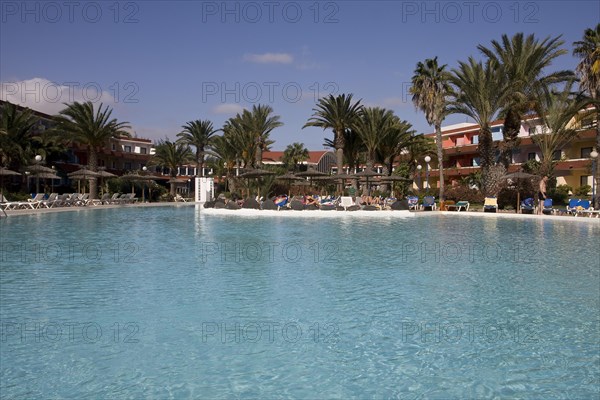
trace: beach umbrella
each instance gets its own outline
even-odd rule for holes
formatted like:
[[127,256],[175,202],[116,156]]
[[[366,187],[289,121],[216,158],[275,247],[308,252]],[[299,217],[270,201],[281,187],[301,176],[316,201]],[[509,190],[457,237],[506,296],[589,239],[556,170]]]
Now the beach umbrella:
[[301,180],[303,179],[290,172],[287,173],[283,175],[281,175],[276,178],[278,180],[282,180],[287,181],[288,187],[288,197],[290,193],[291,182],[294,181]]
[[6,176],[20,176],[21,174],[19,173],[3,167],[0,167],[0,194],[3,198],[3,177]]
[[[411,182],[414,180],[412,179],[403,177],[396,175],[392,175],[390,176],[385,176],[381,177],[381,182],[384,183],[390,183],[393,185],[394,182]],[[392,187],[392,192],[394,191]],[[392,196],[395,194],[393,192]]]
[[365,170],[358,173],[354,174],[354,177],[359,179],[364,177],[366,179],[367,191],[368,195],[370,196],[369,178],[371,178],[376,176],[380,176],[383,175],[371,169],[365,169]]
[[25,170],[36,174],[41,173],[54,173],[55,171],[51,168],[38,164],[34,164],[36,165],[26,166]]
[[[147,181],[150,181],[154,179],[154,177],[150,175],[145,175],[130,173],[131,174],[127,174],[120,177],[122,179],[131,181],[132,193],[134,193],[134,182],[138,181],[143,182],[142,197],[142,202],[145,202],[145,185]],[[171,184],[171,180],[167,182]]]
[[531,174],[520,171],[514,173],[508,174],[503,177],[506,180],[516,180],[517,182],[517,204],[516,209],[517,215],[520,211],[520,184],[519,180],[522,179],[529,179],[534,178],[537,176],[532,174]]
[[329,176],[329,174],[315,170],[314,168],[310,168],[306,171],[300,172],[296,174],[299,177],[307,177],[309,178],[309,182],[312,186],[312,178],[318,177]]
[[78,191],[80,194],[81,190],[80,185],[82,180],[85,180],[97,177],[100,175],[96,172],[85,167],[79,170],[66,174],[70,178],[78,181]]
[[[239,176],[239,177],[248,179],[247,180],[248,188],[248,196],[250,196],[250,179],[265,177],[263,176],[275,175],[275,172],[267,170],[261,169],[253,169],[247,171]],[[258,193],[258,196],[260,196],[260,193]]]
[[104,192],[104,178],[110,178],[118,176],[114,174],[108,172],[103,169],[100,169],[101,168],[105,168],[101,166],[97,172],[101,180],[101,184],[102,192]]

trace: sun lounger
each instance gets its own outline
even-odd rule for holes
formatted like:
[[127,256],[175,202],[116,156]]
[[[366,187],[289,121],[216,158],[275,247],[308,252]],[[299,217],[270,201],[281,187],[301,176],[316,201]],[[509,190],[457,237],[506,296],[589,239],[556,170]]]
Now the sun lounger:
[[348,210],[348,208],[355,205],[354,199],[352,197],[348,196],[342,196],[340,199],[340,206],[344,208],[344,210]]
[[418,197],[414,196],[408,196],[407,198],[409,209],[410,210],[417,210],[419,207],[419,203],[418,205],[419,200]]
[[428,210],[432,211],[436,210],[435,196],[425,196],[421,205],[421,209],[424,210]]
[[105,204],[110,200],[110,194],[108,193],[104,193],[102,197],[99,199],[92,199],[88,201],[88,204],[93,206]]
[[446,204],[446,207],[448,211],[468,211],[470,204],[468,201],[458,201],[457,203],[453,204]]
[[484,201],[484,212],[491,212],[496,213],[498,209],[497,197],[486,197]]
[[577,208],[579,205],[580,199],[570,199],[568,204],[566,208],[568,214],[576,215],[577,213]]
[[3,195],[0,199],[0,207],[3,211],[8,210],[13,210],[25,208],[29,208],[34,209],[34,207],[31,202],[12,201],[8,201]]
[[544,200],[543,204],[542,213],[546,215],[550,215],[556,213],[554,212],[558,211],[553,208],[553,200],[550,198],[548,198]]
[[44,193],[38,193],[32,198],[27,200],[32,206],[35,209],[39,208],[41,204],[41,203],[44,199],[45,195]]
[[51,204],[57,199],[58,195],[57,193],[51,193],[47,199],[41,201],[40,203],[40,207],[50,208],[50,204]]
[[520,206],[522,215],[523,214],[533,214],[535,210],[535,200],[532,198],[527,198],[522,201]]

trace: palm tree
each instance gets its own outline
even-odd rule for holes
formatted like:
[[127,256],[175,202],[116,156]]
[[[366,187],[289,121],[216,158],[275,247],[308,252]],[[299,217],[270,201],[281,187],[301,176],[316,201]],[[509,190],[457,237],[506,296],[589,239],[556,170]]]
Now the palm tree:
[[170,190],[170,195],[175,196],[176,189],[174,179],[177,175],[177,168],[188,162],[193,157],[189,146],[181,141],[177,141],[173,142],[167,139],[164,140],[161,140],[156,144],[154,157],[151,162],[152,164],[157,165],[163,168],[168,168],[171,177]]
[[555,152],[565,147],[577,137],[581,122],[590,112],[584,110],[591,102],[591,98],[578,95],[574,95],[572,91],[573,82],[569,82],[561,92],[552,92],[541,105],[543,125],[542,132],[532,136],[532,140],[539,146],[541,153],[540,167],[538,173],[543,177],[552,178],[555,164],[554,157]]
[[503,34],[500,42],[493,40],[490,49],[479,44],[478,49],[490,60],[501,69],[498,73],[502,73],[507,85],[511,87],[511,93],[507,98],[502,112],[504,116],[503,141],[500,145],[500,159],[506,169],[512,161],[512,153],[519,145],[518,135],[520,130],[522,117],[526,113],[538,109],[537,105],[542,98],[547,95],[555,84],[563,82],[573,77],[573,73],[569,71],[559,71],[544,76],[544,70],[551,65],[552,61],[561,55],[566,54],[567,50],[559,48],[565,43],[558,37],[552,38],[548,37],[540,42],[532,34],[525,37],[523,33],[517,33],[511,38]]
[[509,92],[503,79],[503,74],[499,72],[502,66],[498,66],[492,61],[488,61],[484,64],[475,61],[471,56],[467,62],[459,62],[459,69],[454,69],[451,81],[455,88],[454,99],[449,108],[449,113],[461,113],[473,118],[480,128],[479,143],[479,152],[481,160],[481,167],[484,184],[484,195],[490,195],[495,193],[499,178],[505,174],[505,170],[493,169],[495,162],[495,151],[490,124],[497,116],[502,106],[505,102]]
[[269,139],[270,133],[277,127],[283,126],[283,124],[280,120],[280,116],[276,115],[271,115],[273,111],[272,107],[265,105],[253,105],[252,111],[244,110],[242,114],[242,121],[243,129],[247,131],[254,140],[256,144],[256,152],[253,167],[259,168],[262,162],[262,153],[269,149],[270,145],[275,143]]
[[336,97],[329,95],[328,97],[320,98],[316,106],[313,110],[313,115],[303,127],[303,129],[310,126],[319,127],[326,129],[332,129],[334,134],[334,142],[336,154],[336,161],[338,174],[343,174],[343,168],[345,140],[344,133],[353,127],[358,118],[359,112],[362,108],[359,101],[353,102],[353,95],[340,94]]
[[231,144],[236,151],[235,161],[240,160],[244,168],[253,165],[257,157],[256,155],[258,143],[255,137],[253,137],[252,132],[246,128],[242,115],[238,114],[226,121],[222,129],[224,133],[223,137]]
[[581,59],[575,70],[580,78],[580,85],[582,90],[588,93],[591,98],[595,100],[600,99],[600,24],[598,24],[595,29],[589,28],[585,30],[583,40],[579,41],[573,43],[574,47],[573,54]]
[[[88,166],[92,171],[96,171],[97,167],[97,161],[98,149],[104,146],[109,139],[119,137],[130,137],[130,135],[125,129],[130,128],[127,122],[118,122],[117,119],[111,119],[112,110],[107,106],[103,109],[103,104],[100,105],[97,111],[94,110],[94,104],[90,101],[83,103],[74,102],[61,111],[57,117],[57,128],[65,133],[70,141],[78,143],[87,146],[88,158]],[[97,182],[95,178],[90,178],[90,199],[96,198],[97,192]]]
[[251,111],[246,109],[242,113],[235,116],[226,121],[223,128],[224,133],[240,151],[239,157],[243,162],[245,167],[250,166],[257,169],[260,165],[262,160],[262,152],[268,150],[273,141],[269,139],[269,135],[274,129],[283,125],[278,115],[271,115],[273,110],[270,106],[264,105],[254,105]]
[[182,141],[188,145],[195,147],[196,175],[199,177],[204,176],[204,166],[205,150],[210,144],[215,134],[219,130],[214,129],[211,121],[207,120],[196,120],[187,122],[182,128],[184,130],[177,135]]
[[359,118],[355,124],[356,131],[366,149],[366,154],[367,168],[371,169],[373,167],[381,141],[394,129],[395,117],[393,111],[377,107],[364,107],[359,114]]
[[447,113],[448,102],[448,98],[451,93],[450,78],[450,74],[445,70],[446,65],[438,66],[437,57],[418,63],[414,72],[412,79],[412,84],[410,91],[414,105],[419,109],[424,112],[428,124],[434,126],[436,134],[437,153],[439,173],[440,199],[444,198],[443,150],[441,125]]
[[214,157],[214,162],[216,173],[218,176],[225,175],[227,187],[229,180],[232,176],[233,167],[235,166],[239,156],[239,152],[231,138],[231,134],[226,133],[221,136],[215,136],[212,141],[211,148],[208,152],[209,156]]
[[[574,47],[573,54],[581,59],[576,69],[580,79],[580,86],[581,90],[588,94],[595,104],[596,114],[596,150],[600,152],[600,55],[600,24],[598,24],[594,30],[590,28],[585,30],[583,40],[574,43]],[[600,188],[600,162],[597,162],[595,174],[596,178],[595,186]],[[600,206],[599,196],[596,196],[594,208],[598,209]]]
[[34,156],[32,145],[33,138],[35,134],[35,125],[39,122],[28,107],[20,111],[16,105],[5,101],[0,118],[0,130],[5,133],[0,136],[0,164],[16,170],[20,170],[25,165],[29,164]]
[[308,159],[309,159],[309,152],[307,148],[301,143],[295,142],[295,143],[288,145],[284,151],[282,160],[287,169],[296,172],[299,163]]
[[412,129],[412,125],[408,122],[399,118],[394,115],[388,134],[381,138],[377,151],[377,160],[383,164],[384,175],[388,176],[392,174],[393,165],[396,158],[407,152],[412,143],[415,141],[418,136],[415,136],[416,131]]
[[[361,161],[361,153],[365,151],[364,146],[360,138],[355,129],[349,129],[344,131],[343,165],[348,165],[351,172],[358,167]],[[336,146],[335,141],[325,137],[323,145],[324,146],[335,150]]]

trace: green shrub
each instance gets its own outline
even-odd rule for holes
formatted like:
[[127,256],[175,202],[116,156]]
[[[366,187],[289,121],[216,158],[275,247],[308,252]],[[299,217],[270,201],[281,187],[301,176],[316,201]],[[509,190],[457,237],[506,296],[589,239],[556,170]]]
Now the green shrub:
[[568,201],[570,195],[569,194],[572,190],[571,186],[567,185],[560,185],[547,191],[547,197],[553,199],[553,205],[566,205]]
[[589,185],[584,185],[575,189],[573,193],[574,193],[575,196],[582,197],[586,197],[589,195],[587,194],[591,192],[591,186]]
[[467,201],[470,203],[483,203],[484,199],[483,195],[480,191],[476,189],[472,189],[463,185],[458,186],[448,187],[445,191],[445,200],[452,200],[456,202],[461,201]]

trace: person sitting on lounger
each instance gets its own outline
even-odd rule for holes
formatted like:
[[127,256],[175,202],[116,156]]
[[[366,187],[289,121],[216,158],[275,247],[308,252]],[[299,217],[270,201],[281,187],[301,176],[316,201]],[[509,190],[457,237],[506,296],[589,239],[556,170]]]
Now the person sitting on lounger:
[[314,205],[318,204],[317,200],[314,197],[310,196],[305,196],[304,200],[304,204],[307,205]]

